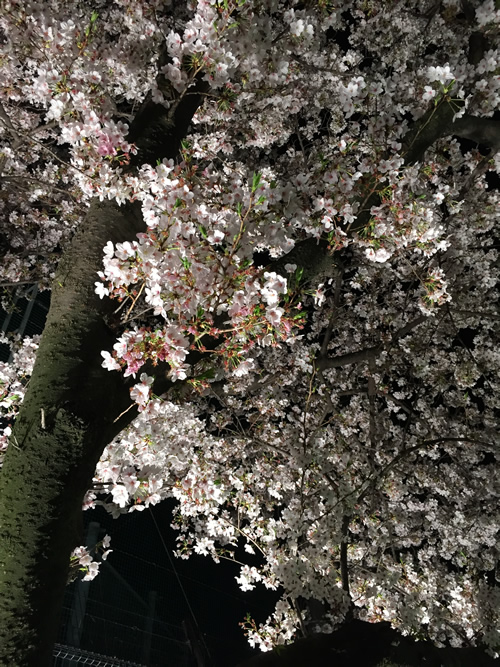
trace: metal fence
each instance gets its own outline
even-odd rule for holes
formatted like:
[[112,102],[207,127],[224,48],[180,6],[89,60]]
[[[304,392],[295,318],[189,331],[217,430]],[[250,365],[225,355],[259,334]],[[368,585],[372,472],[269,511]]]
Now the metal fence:
[[[185,612],[180,606],[175,584],[171,577],[150,577],[151,572],[130,563],[130,559],[123,555],[115,559],[118,569],[108,561],[101,562],[99,575],[95,580],[88,582],[78,579],[67,587],[63,608],[62,619],[58,641],[68,651],[85,649],[85,655],[100,656],[116,656],[116,658],[107,657],[109,664],[115,664],[111,660],[128,660],[130,664],[148,667],[190,667],[193,663],[192,644],[180,622]],[[101,538],[104,531],[98,522],[92,521],[87,526],[86,546],[92,551]],[[64,667],[81,663],[65,662]],[[181,612],[180,620],[175,612]]]
[[[21,285],[12,291],[0,292],[5,309],[0,306],[0,332],[5,333],[15,333],[23,337],[39,334],[43,331],[50,303],[50,290],[39,291],[37,283],[32,285]],[[11,359],[10,349],[6,344],[0,344],[0,361],[7,361]]]
[[90,667],[145,667],[138,663],[118,659],[92,652],[83,650],[73,647],[65,646],[57,643],[54,648],[53,656],[54,658],[53,667],[72,667],[76,665],[84,665]]

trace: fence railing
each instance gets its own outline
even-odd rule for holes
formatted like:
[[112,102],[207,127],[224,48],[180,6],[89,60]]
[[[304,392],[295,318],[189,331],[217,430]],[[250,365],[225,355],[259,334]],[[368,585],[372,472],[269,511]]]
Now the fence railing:
[[123,660],[72,647],[59,644],[55,644],[53,655],[54,658],[53,667],[70,667],[84,665],[91,667],[145,667],[138,663]]

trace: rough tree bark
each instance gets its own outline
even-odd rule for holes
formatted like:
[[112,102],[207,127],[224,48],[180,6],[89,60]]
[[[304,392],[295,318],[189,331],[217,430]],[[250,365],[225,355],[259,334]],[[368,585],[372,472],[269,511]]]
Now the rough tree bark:
[[118,374],[101,372],[99,351],[112,346],[114,336],[103,320],[113,306],[111,302],[101,302],[94,292],[95,271],[102,260],[102,248],[108,240],[132,240],[141,227],[140,209],[131,206],[121,209],[110,203],[95,203],[90,209],[83,226],[60,264],[52,291],[52,303],[30,384],[19,416],[16,420],[0,478],[0,663],[6,665],[49,665],[67,575],[70,551],[77,545],[83,497],[91,482],[95,466],[104,447],[132,415],[128,413],[117,422],[112,422],[130,403],[126,384]]

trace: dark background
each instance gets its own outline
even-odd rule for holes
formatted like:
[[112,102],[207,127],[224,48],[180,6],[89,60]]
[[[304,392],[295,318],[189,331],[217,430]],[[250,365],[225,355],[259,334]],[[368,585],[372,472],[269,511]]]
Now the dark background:
[[[196,665],[188,646],[183,621],[189,624],[191,637],[197,645],[207,667],[230,667],[259,651],[250,649],[240,624],[248,612],[259,622],[263,622],[272,611],[274,595],[258,587],[253,591],[241,593],[234,578],[239,574],[239,566],[226,560],[217,564],[209,557],[194,555],[186,561],[173,556],[176,532],[170,526],[174,501],[167,500],[142,512],[134,512],[114,519],[101,507],[83,513],[87,524],[96,521],[101,524],[99,537],[109,534],[113,551],[100,567],[100,573],[92,582],[74,583],[68,586],[63,612],[63,621],[58,642],[69,646],[72,608],[79,601],[78,587],[88,587],[88,596],[83,619],[80,648],[104,655],[117,657],[153,667],[187,666]],[[151,629],[150,651],[145,648],[148,633],[148,615]],[[150,615],[152,592],[155,599],[154,616]]]

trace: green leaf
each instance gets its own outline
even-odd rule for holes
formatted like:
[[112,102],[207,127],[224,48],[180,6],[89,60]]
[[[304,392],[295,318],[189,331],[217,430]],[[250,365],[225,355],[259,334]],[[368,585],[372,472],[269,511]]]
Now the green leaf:
[[240,202],[239,201],[236,205],[236,211],[239,217],[241,217],[242,209],[242,203]]
[[95,24],[99,15],[97,12],[93,11],[91,15],[90,22],[90,24],[85,28],[84,33],[87,38],[89,37],[91,32],[94,28],[94,24]]
[[252,186],[252,195],[257,190],[260,184],[261,180],[262,174],[258,173],[254,173],[253,175]]
[[198,228],[201,235],[204,239],[207,239],[208,237],[206,228],[202,225],[199,225]]

